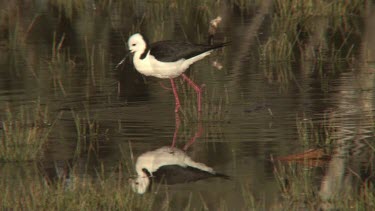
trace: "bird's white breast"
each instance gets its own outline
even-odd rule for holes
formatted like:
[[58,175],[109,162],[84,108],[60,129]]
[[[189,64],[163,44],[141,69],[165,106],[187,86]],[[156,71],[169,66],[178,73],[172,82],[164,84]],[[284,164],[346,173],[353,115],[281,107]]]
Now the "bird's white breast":
[[153,69],[147,55],[146,58],[142,59],[140,59],[141,55],[139,52],[136,52],[133,58],[133,63],[137,71],[147,76],[153,76]]

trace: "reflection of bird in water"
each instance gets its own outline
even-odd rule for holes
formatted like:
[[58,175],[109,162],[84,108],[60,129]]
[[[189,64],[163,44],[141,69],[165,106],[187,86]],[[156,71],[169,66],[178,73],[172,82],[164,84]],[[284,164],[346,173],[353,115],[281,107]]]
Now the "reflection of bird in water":
[[229,179],[229,176],[223,174],[217,173],[211,168],[202,163],[195,162],[183,151],[176,148],[167,147],[163,147],[152,151],[146,152],[139,156],[136,162],[136,167],[137,177],[134,179],[130,179],[129,181],[134,191],[140,194],[144,193],[151,188],[152,181],[170,184],[187,183],[213,177],[220,177],[225,179]]
[[148,76],[152,76],[160,78],[169,78],[171,83],[175,99],[175,112],[179,112],[180,104],[175,83],[173,79],[181,75],[197,93],[198,97],[198,111],[201,111],[201,88],[197,85],[189,78],[184,74],[185,70],[191,65],[209,55],[213,50],[227,45],[227,43],[223,43],[211,45],[195,44],[190,43],[166,40],[167,41],[161,41],[150,44],[147,41],[141,34],[138,33],[131,36],[128,41],[128,46],[131,53],[134,53],[133,62],[136,69],[142,74]]

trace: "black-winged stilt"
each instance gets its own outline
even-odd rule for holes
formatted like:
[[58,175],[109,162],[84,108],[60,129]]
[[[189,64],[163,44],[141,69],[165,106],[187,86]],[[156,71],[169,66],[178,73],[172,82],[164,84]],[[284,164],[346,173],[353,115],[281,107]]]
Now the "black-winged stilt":
[[167,40],[165,41],[161,41],[149,44],[146,38],[140,34],[137,33],[129,37],[128,44],[129,50],[134,54],[133,59],[133,63],[136,69],[142,74],[148,76],[152,76],[160,78],[169,78],[170,80],[175,99],[175,112],[178,112],[180,107],[180,103],[175,83],[174,78],[181,75],[197,93],[198,103],[198,111],[201,111],[201,88],[188,77],[184,73],[187,68],[192,64],[202,59],[210,54],[214,49],[221,48],[229,43],[223,43],[211,45],[197,44]]
[[187,183],[213,177],[218,177],[226,179],[229,179],[229,176],[215,172],[212,168],[202,163],[193,161],[185,152],[177,148],[166,147],[162,147],[158,149],[144,153],[138,157],[135,165],[137,177],[129,180],[132,188],[135,192],[142,194],[151,188],[152,181],[170,184]]

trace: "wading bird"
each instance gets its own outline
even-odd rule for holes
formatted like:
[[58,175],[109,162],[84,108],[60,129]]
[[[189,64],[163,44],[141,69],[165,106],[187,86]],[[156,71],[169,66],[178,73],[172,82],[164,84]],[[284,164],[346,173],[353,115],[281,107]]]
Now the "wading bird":
[[133,63],[138,72],[147,76],[152,76],[163,79],[166,78],[170,79],[171,84],[175,99],[175,113],[180,109],[180,102],[174,80],[177,77],[181,75],[195,91],[197,94],[198,111],[201,112],[201,88],[188,77],[184,73],[188,68],[191,65],[207,56],[215,49],[220,48],[228,44],[229,43],[223,43],[211,45],[197,44],[167,40],[155,42],[156,43],[149,44],[147,40],[143,35],[137,33],[129,37],[128,44],[130,52],[134,54],[133,59]]

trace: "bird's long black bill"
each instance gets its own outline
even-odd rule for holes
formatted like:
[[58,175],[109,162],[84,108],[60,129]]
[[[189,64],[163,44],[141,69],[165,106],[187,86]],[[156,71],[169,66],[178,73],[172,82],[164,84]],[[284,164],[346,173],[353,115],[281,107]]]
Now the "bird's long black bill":
[[131,53],[127,53],[125,57],[116,65],[115,70],[117,70],[119,66],[123,64],[126,59],[129,55]]

